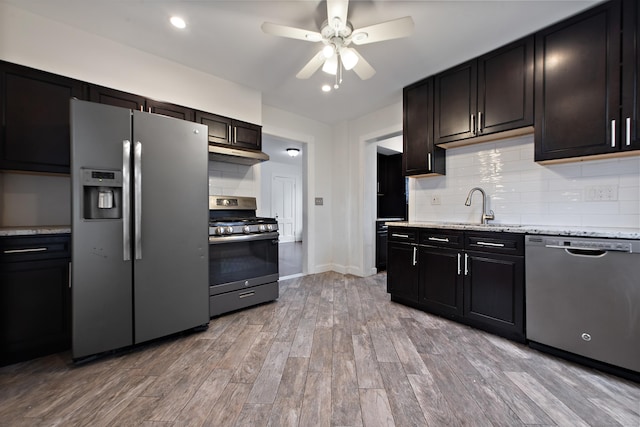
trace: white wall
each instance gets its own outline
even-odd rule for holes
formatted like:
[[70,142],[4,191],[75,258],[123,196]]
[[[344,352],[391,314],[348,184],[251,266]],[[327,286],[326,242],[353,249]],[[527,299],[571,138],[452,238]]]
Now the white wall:
[[[489,206],[495,213],[495,222],[509,224],[576,226],[595,227],[620,227],[640,229],[640,156],[602,160],[593,160],[553,165],[541,165],[534,162],[534,150],[533,135],[446,150],[446,176],[410,179],[410,198],[409,221],[435,221],[480,222],[481,210],[481,194],[474,194],[471,208],[463,205],[471,188],[478,186],[483,188],[489,197]],[[598,186],[610,186],[614,191],[616,200],[598,201],[592,200],[589,191]],[[442,204],[434,205],[430,202],[435,195],[439,196]]]

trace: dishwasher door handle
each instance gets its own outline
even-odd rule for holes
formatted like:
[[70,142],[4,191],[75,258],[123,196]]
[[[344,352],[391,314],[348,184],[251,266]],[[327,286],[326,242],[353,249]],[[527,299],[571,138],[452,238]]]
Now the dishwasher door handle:
[[601,256],[609,252],[615,252],[632,253],[632,250],[630,246],[628,246],[617,248],[597,249],[589,247],[585,247],[573,246],[573,247],[557,245],[545,245],[546,248],[557,249],[562,249],[572,254],[578,254],[587,255],[590,253],[594,256]]

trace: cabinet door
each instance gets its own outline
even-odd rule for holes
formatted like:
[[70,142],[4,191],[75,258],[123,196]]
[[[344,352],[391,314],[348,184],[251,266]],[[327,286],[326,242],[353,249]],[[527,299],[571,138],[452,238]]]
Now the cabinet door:
[[445,174],[445,154],[444,149],[434,146],[433,135],[433,77],[404,88],[403,93],[403,175]]
[[231,119],[213,114],[199,111],[196,111],[195,116],[195,121],[208,126],[208,139],[209,143],[225,144],[228,145],[232,143],[231,134]]
[[232,141],[233,145],[243,148],[257,150],[261,150],[261,126],[236,120],[232,120],[232,132],[233,130]]
[[99,86],[92,85],[89,90],[89,100],[93,102],[135,110],[144,111],[145,107],[145,98],[141,96],[113,89]]
[[524,339],[524,258],[520,257],[490,254],[478,252],[468,252],[465,254],[467,269],[464,280],[464,317],[475,325],[514,339]]
[[178,105],[157,101],[149,99],[146,99],[146,111],[167,116],[191,122],[195,121],[195,111],[192,109]]
[[536,62],[535,85],[535,160],[540,161],[585,156],[619,151],[620,140],[618,136],[621,124],[619,119],[620,89],[620,29],[621,13],[619,0],[614,0],[536,33],[535,50]]
[[387,291],[394,295],[414,301],[418,301],[418,286],[417,247],[416,245],[401,243],[391,241],[388,243],[387,258]]
[[70,349],[70,294],[68,284],[68,260],[57,260],[0,264],[0,365],[9,364],[65,350]]
[[510,130],[533,125],[533,74],[534,40],[532,35],[478,58],[478,91],[477,134],[481,135]]
[[638,128],[640,124],[639,117],[640,81],[639,83],[640,65],[640,53],[639,49],[640,31],[640,7],[637,0],[624,0],[622,5],[623,9],[623,20],[622,83],[622,108],[621,139],[622,149],[627,150],[633,150],[640,149],[640,134]]
[[419,274],[420,280],[419,284],[420,302],[428,311],[441,315],[453,317],[462,315],[462,302],[462,276],[461,253],[455,250],[441,248],[419,247]]
[[468,138],[476,136],[477,120],[476,110],[477,102],[477,60],[472,60],[439,74],[435,76],[434,85],[434,98],[435,102],[434,113],[434,143],[439,144]]
[[70,157],[70,109],[69,105],[71,97],[84,98],[84,83],[75,80],[17,65],[0,62],[0,115],[4,132],[0,132],[0,168],[5,169],[59,173],[69,173]]

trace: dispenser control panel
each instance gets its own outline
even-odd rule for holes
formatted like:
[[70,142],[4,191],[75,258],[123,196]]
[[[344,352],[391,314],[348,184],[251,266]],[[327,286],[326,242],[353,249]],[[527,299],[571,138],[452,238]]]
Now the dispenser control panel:
[[122,187],[122,172],[118,170],[108,170],[86,169],[82,169],[83,185],[88,186]]

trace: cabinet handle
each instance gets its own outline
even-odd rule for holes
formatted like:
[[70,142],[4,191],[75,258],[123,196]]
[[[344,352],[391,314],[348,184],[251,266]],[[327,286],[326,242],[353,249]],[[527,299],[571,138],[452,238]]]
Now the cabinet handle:
[[631,144],[631,119],[632,118],[628,117],[626,119],[626,146],[630,146]]
[[478,133],[482,133],[482,112],[480,111],[478,111]]
[[4,250],[3,253],[6,254],[26,253],[39,252],[43,252],[49,250],[45,247],[41,247],[39,248],[30,248],[22,249]]
[[428,237],[428,240],[431,241],[443,242],[448,243],[450,239],[446,238]]
[[237,143],[237,127],[234,127],[233,132],[234,130],[233,134],[234,134],[233,138],[233,142],[236,143]]
[[611,121],[611,147],[614,148],[616,147],[616,120],[614,119],[612,120]]
[[228,139],[230,140],[229,142],[233,143],[232,134],[232,126],[230,125],[228,125]]
[[150,107],[148,107],[148,112],[151,113],[152,113],[152,108]]
[[409,238],[409,235],[407,234],[402,234],[392,233],[392,237],[405,238]]
[[69,267],[68,274],[68,288],[71,289],[72,285],[72,280],[71,276],[72,268],[72,262],[69,262],[68,269]]
[[504,247],[505,245],[501,243],[499,243],[485,242],[479,241],[475,243],[477,244],[477,245],[493,247]]
[[457,272],[458,276],[461,275],[461,255],[459,252],[457,255]]
[[141,112],[144,112],[144,106],[142,105],[140,105],[140,108],[139,108]]
[[467,276],[469,271],[468,270],[468,254],[465,253],[464,271],[465,276]]
[[414,267],[417,263],[417,247],[414,246],[413,249],[413,255],[412,264]]
[[430,151],[428,154],[427,160],[428,158],[428,170],[431,171],[432,171],[432,157]]
[[471,134],[476,136],[475,114],[471,114]]

